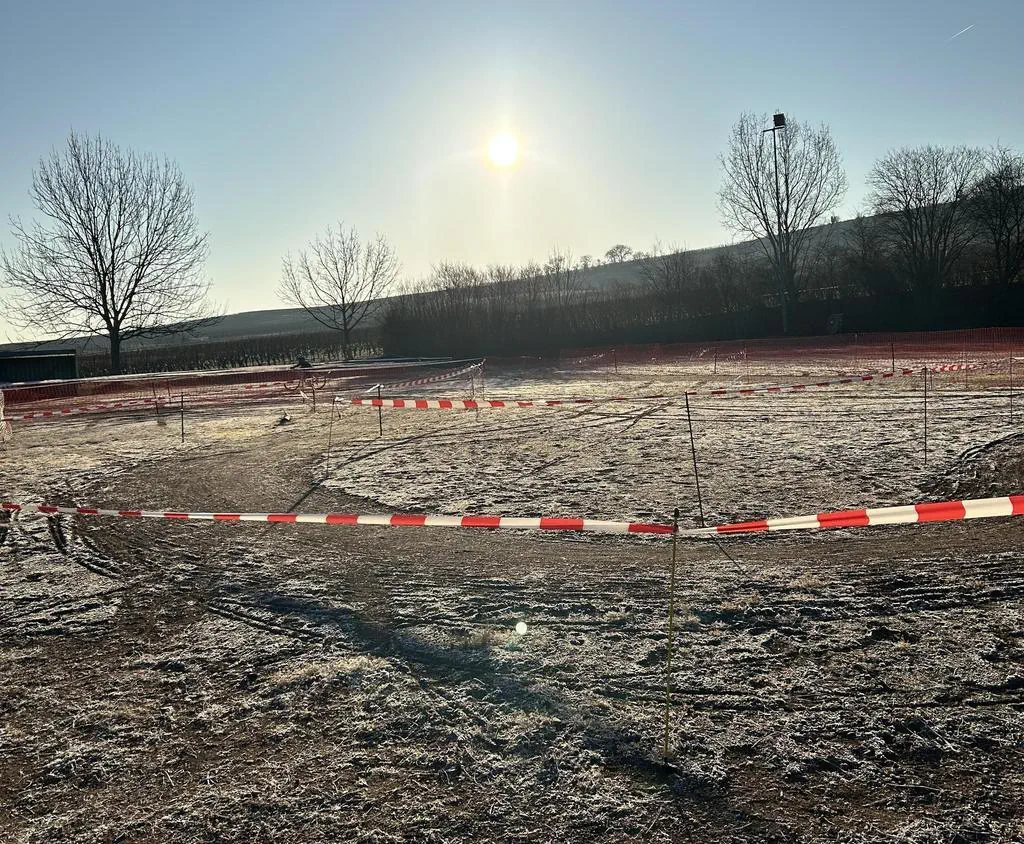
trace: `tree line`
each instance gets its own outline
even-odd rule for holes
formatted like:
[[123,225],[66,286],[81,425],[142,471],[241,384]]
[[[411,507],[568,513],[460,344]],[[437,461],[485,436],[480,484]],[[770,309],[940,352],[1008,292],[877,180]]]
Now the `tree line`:
[[[1015,321],[1024,303],[1019,284],[1024,267],[1024,156],[1010,148],[922,147],[891,150],[869,171],[866,214],[841,224],[834,215],[848,188],[841,157],[829,128],[769,115],[741,114],[720,159],[723,178],[717,199],[723,222],[743,242],[714,250],[637,250],[616,243],[599,259],[555,251],[544,264],[474,266],[443,261],[424,279],[398,288],[401,269],[396,250],[383,234],[364,240],[354,228],[336,222],[281,262],[281,301],[300,306],[325,328],[322,336],[302,334],[156,347],[125,342],[193,333],[217,319],[205,273],[208,236],[197,227],[193,191],[174,162],[118,147],[102,137],[70,135],[64,148],[39,161],[29,192],[40,217],[31,223],[11,220],[16,247],[0,254],[5,314],[15,325],[53,339],[92,334],[107,341],[106,367],[97,355],[82,362],[86,372],[222,367],[356,356],[380,345],[388,355],[541,355],[581,346],[850,330],[888,330],[957,327]],[[603,275],[617,280],[598,284],[593,270],[604,263]]]
[[[228,369],[252,366],[295,366],[300,359],[315,364],[339,360],[344,357],[346,348],[337,332],[325,329],[318,332],[296,332],[222,340],[181,343],[165,346],[124,348],[121,357],[121,374],[137,374],[161,372]],[[111,374],[109,356],[106,352],[89,350],[79,355],[79,373],[81,377],[97,377]],[[360,335],[350,340],[347,349],[351,355],[363,357],[379,354],[381,350],[375,340]]]
[[757,337],[783,333],[819,334],[839,330],[907,330],[978,326],[1018,321],[1024,302],[1019,283],[1024,272],[1024,157],[1011,149],[927,146],[889,151],[870,170],[867,214],[841,224],[833,214],[848,188],[837,147],[826,126],[812,127],[775,115],[779,138],[770,143],[765,140],[767,116],[742,115],[722,159],[723,180],[718,199],[724,222],[746,242],[722,249],[636,253],[620,243],[606,253],[610,264],[633,260],[630,276],[603,288],[589,284],[591,261],[556,254],[543,266],[473,268],[463,265],[440,264],[429,278],[392,303],[383,322],[382,344],[389,354],[542,354],[565,348],[621,343]]

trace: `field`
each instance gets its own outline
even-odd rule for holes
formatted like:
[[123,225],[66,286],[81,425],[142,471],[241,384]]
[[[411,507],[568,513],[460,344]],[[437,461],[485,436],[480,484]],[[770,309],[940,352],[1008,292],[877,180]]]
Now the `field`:
[[[679,542],[668,759],[663,756],[670,541],[660,538],[484,531],[88,519],[48,520],[24,515],[0,529],[0,840],[24,842],[760,841],[1024,841],[1024,574],[1016,519]],[[336,416],[295,403],[210,408],[186,414],[183,445],[177,417],[146,410],[23,424],[0,453],[0,499],[11,501],[180,510],[480,513],[664,520],[679,506],[683,526],[741,519],[1024,491],[1024,441],[1012,419],[1006,379],[994,366],[929,380],[927,463],[924,445],[924,378],[916,376],[788,394],[689,398],[702,501],[698,506],[684,389],[831,379],[843,368],[835,359],[781,358],[754,374],[739,361],[666,360],[494,369],[472,389],[491,398],[627,397],[631,400],[523,410],[384,410],[379,438],[377,410],[340,404]],[[466,381],[405,391],[414,395],[468,396]],[[859,359],[856,370],[888,369],[890,361]]]

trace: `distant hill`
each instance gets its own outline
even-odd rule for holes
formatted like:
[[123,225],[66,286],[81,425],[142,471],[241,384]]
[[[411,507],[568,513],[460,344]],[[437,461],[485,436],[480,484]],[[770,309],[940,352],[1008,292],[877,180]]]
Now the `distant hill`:
[[[191,333],[126,341],[124,349],[167,347],[259,337],[323,332],[327,329],[301,308],[285,308],[245,312],[227,315],[215,323]],[[587,290],[600,291],[620,285],[636,285],[642,281],[642,258],[616,263],[605,264],[580,271],[583,284]],[[710,263],[719,254],[727,252],[743,258],[764,254],[758,241],[752,240],[733,244],[684,251],[702,263]],[[104,351],[107,345],[103,339],[82,337],[41,343],[19,343],[0,345],[5,350],[22,348],[73,347],[81,351]],[[838,245],[847,242],[851,236],[853,219],[816,226],[812,231],[813,244],[820,247],[826,240]]]

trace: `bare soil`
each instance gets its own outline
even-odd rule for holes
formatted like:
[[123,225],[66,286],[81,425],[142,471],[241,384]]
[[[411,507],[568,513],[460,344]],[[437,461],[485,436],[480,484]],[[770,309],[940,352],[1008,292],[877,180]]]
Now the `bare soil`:
[[[1024,576],[1017,520],[681,543],[678,564],[668,759],[663,756],[670,544],[663,539],[542,536],[515,533],[22,517],[0,530],[0,839],[22,842],[760,841],[1024,841]],[[399,505],[450,513],[459,502],[486,509],[663,518],[676,497],[689,523],[696,518],[686,423],[675,404],[654,412],[644,405],[498,417],[394,411],[379,442],[374,412],[348,410],[333,423],[331,460],[325,460],[328,417],[291,410],[292,422],[277,426],[278,410],[189,417],[184,447],[172,420],[137,414],[23,427],[0,455],[0,498],[95,505],[239,510],[372,511]],[[707,463],[709,510],[732,517],[812,512],[822,507],[896,502],[893,490],[931,495],[1020,492],[1021,443],[994,410],[996,397],[947,387],[928,467],[909,456],[916,447],[894,409],[921,398],[912,392],[832,395],[824,403],[745,404],[703,419],[697,451]],[[680,484],[654,501],[653,459],[667,452]],[[872,457],[886,413],[908,443]],[[784,472],[814,453],[816,482],[807,490]],[[541,469],[544,449],[560,456],[557,472]],[[640,372],[637,390],[660,386]],[[561,394],[595,389],[575,382]]]

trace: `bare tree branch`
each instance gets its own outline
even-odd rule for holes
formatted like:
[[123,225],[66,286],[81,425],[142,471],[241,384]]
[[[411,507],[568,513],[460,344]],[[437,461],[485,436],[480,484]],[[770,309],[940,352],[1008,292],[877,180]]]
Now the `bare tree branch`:
[[980,150],[961,146],[952,148],[925,146],[892,150],[876,163],[867,180],[873,189],[871,199],[874,211],[882,216],[879,222],[903,275],[923,306],[933,302],[933,293],[947,283],[954,266],[977,235],[977,229],[971,216],[971,199],[982,170],[983,156]]
[[346,229],[341,222],[319,235],[294,258],[290,255],[284,257],[279,295],[285,301],[303,308],[308,314],[324,326],[342,332],[346,359],[350,355],[352,334],[364,320],[380,306],[381,300],[396,282],[400,268],[394,249],[382,234],[364,244],[354,228]]
[[110,343],[111,371],[119,374],[121,343],[130,338],[190,331],[215,319],[206,301],[209,285],[203,274],[207,250],[207,235],[197,230],[192,190],[174,163],[122,149],[100,137],[90,138],[71,133],[63,150],[52,152],[33,174],[30,196],[43,219],[27,225],[17,218],[11,220],[12,232],[18,244],[14,251],[0,253],[0,267],[13,294],[7,305],[9,318],[18,328],[61,339],[83,334],[105,336]]
[[997,146],[985,153],[985,173],[974,189],[971,204],[971,215],[980,231],[980,235],[991,249],[992,270],[998,284],[1006,286],[1014,282],[1024,270],[1024,157],[1004,147]]
[[763,129],[769,125],[769,117],[744,113],[734,127],[728,151],[720,158],[725,179],[719,193],[719,205],[725,224],[739,235],[752,237],[759,243],[776,274],[784,332],[788,331],[788,301],[795,294],[797,274],[802,271],[811,239],[810,229],[820,223],[841,201],[848,187],[839,153],[828,128],[823,125],[816,129],[792,120],[776,133],[778,146],[778,180],[775,174],[775,164],[771,141],[765,139]]

